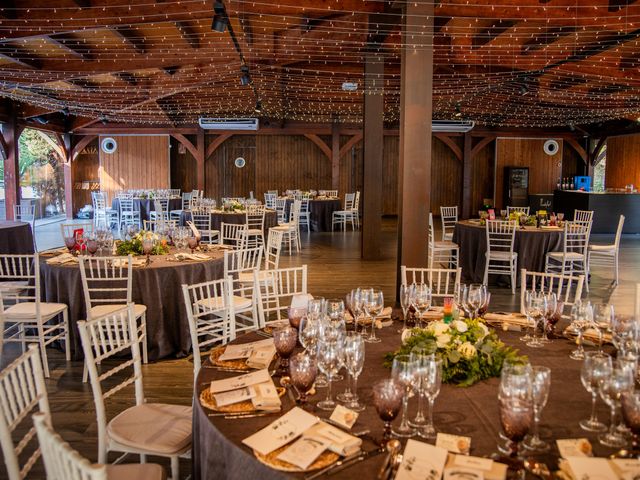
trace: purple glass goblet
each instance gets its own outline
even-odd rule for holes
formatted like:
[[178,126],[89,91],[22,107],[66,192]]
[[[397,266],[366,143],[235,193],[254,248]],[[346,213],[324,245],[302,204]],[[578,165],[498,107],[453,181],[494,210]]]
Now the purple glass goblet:
[[298,336],[297,334],[297,330],[289,326],[276,329],[273,332],[274,344],[278,355],[280,359],[280,369],[279,369],[281,376],[288,374],[288,360],[292,353],[296,345]]
[[307,394],[313,386],[317,375],[318,369],[316,359],[312,356],[304,352],[300,352],[289,359],[289,369],[292,385],[295,387],[299,394],[299,404],[304,407],[307,400]]
[[384,421],[384,431],[382,439],[382,445],[391,437],[391,423],[397,416],[401,409],[404,392],[403,385],[391,378],[378,381],[373,387],[373,404],[379,416]]

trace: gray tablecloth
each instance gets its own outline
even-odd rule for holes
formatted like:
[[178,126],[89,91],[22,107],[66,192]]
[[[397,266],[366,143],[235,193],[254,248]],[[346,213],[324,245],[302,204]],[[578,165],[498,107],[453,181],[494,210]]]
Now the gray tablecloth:
[[[220,230],[221,226],[221,223],[236,224],[242,224],[246,223],[246,217],[245,213],[225,213],[221,212],[219,213],[211,213],[211,225],[213,230]],[[265,214],[264,231],[266,235],[270,227],[277,226],[277,213],[272,210],[267,210]],[[191,220],[191,213],[188,211],[182,211],[180,218],[180,225],[186,225],[186,221]]]
[[[286,478],[286,474],[269,468],[258,462],[251,451],[241,444],[241,440],[272,422],[276,417],[271,416],[226,420],[220,417],[207,417],[208,412],[196,399],[193,411],[193,475],[195,479],[223,478],[228,480],[252,478],[266,480]],[[521,333],[511,332],[500,332],[505,342],[518,348],[529,357],[532,364],[549,366],[552,370],[550,397],[542,416],[540,433],[543,438],[550,441],[555,439],[586,437],[590,439],[598,456],[613,452],[598,444],[597,435],[581,430],[578,424],[580,420],[589,416],[590,396],[580,384],[580,369],[582,362],[570,360],[568,354],[575,346],[566,340],[558,339],[543,349],[530,349],[517,340]],[[500,426],[497,400],[498,379],[494,378],[466,388],[444,385],[435,403],[434,422],[438,431],[471,437],[471,454],[478,456],[488,455],[496,451],[496,442]],[[377,344],[366,344],[366,364],[358,383],[358,393],[367,406],[353,427],[354,431],[370,428],[372,437],[379,439],[382,433],[382,425],[372,405],[372,385],[378,380],[389,376],[391,372],[383,367],[383,357],[385,353],[398,347],[400,342],[397,325],[382,329],[380,336],[384,342]],[[342,471],[331,477],[336,479],[375,478],[384,456],[377,456]],[[209,369],[202,369],[196,381],[196,393],[206,387],[206,382],[236,375]],[[554,466],[558,454],[553,441],[552,451],[547,455],[538,458]],[[599,400],[597,413],[602,420],[608,420],[608,410]],[[264,338],[252,333],[236,340],[240,343]],[[409,403],[410,419],[414,416],[417,402],[414,397]],[[312,401],[313,405],[326,394],[326,389],[319,389]],[[365,438],[362,449],[369,450],[375,446],[371,438]],[[334,395],[344,390],[345,381],[334,384]],[[293,407],[286,395],[283,399],[283,411]],[[322,417],[328,417],[327,412],[317,410],[313,412]]]
[[[482,283],[485,265],[485,253],[487,248],[485,227],[465,221],[456,223],[453,240],[460,248],[459,265],[462,269],[462,283]],[[523,268],[531,271],[544,272],[545,257],[548,252],[562,250],[563,233],[561,229],[548,230],[531,227],[516,230],[514,251],[518,253],[518,271]]]
[[[191,343],[186,312],[181,288],[181,284],[193,284],[223,278],[223,252],[211,253],[213,260],[201,262],[181,262],[169,261],[164,256],[153,257],[150,267],[133,267],[132,301],[147,306],[146,318],[149,359],[154,360],[176,354],[180,356],[189,353]],[[62,265],[50,265],[46,263],[46,257],[41,257],[41,278],[44,301],[68,304],[74,358],[78,359],[82,358],[82,350],[76,325],[78,320],[86,319],[86,313],[80,272],[78,264]]]
[[33,234],[30,223],[25,222],[15,221],[0,221],[0,253],[5,254],[34,254],[34,245]]
[[[332,231],[332,216],[334,211],[343,209],[340,199],[315,199],[309,201],[311,231]],[[286,217],[289,218],[289,210],[294,200],[290,199],[286,203]]]
[[[150,220],[150,212],[155,210],[154,199],[134,199],[134,209],[140,212],[140,217],[141,225],[144,220]],[[169,200],[168,211],[174,210],[178,210],[182,208],[182,202],[181,198],[171,198]],[[120,204],[119,199],[115,198],[112,202],[112,208],[119,212]]]

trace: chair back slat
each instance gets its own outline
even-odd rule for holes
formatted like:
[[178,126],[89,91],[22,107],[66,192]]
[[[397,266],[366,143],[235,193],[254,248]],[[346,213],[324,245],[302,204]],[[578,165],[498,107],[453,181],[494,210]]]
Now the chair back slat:
[[444,240],[453,235],[453,231],[458,220],[458,206],[441,206],[440,208],[442,227],[442,239]]
[[507,206],[507,216],[508,216],[512,213],[518,212],[522,213],[526,215],[529,215],[530,207],[528,206],[524,207],[522,206]]
[[276,230],[272,228],[269,230],[265,252],[265,263],[264,261],[265,270],[273,270],[279,267],[280,254],[283,241],[284,233],[282,230]]
[[222,222],[220,230],[220,244],[233,246],[235,248],[242,248],[247,228],[247,224],[235,224]]
[[286,221],[286,209],[287,199],[285,198],[276,198],[276,210],[278,219],[278,223],[285,223]]
[[521,284],[520,309],[521,313],[525,314],[525,294],[526,290],[531,290],[546,293],[555,293],[558,300],[564,303],[564,310],[573,305],[581,298],[585,279],[585,275],[564,275],[557,273],[534,272],[521,269]]
[[121,304],[125,305],[131,302],[132,294],[132,255],[127,256],[103,257],[89,257],[83,256],[79,257],[80,270],[84,297],[87,310],[87,318],[91,319],[91,309],[98,305]]
[[[265,292],[262,297],[264,315],[266,322],[279,320],[288,318],[287,310],[294,295],[307,294],[307,264],[300,267],[282,268],[268,271],[266,280],[264,283]],[[271,317],[275,314],[275,318]]]
[[590,228],[587,224],[578,222],[565,222],[563,248],[563,252],[565,255],[569,253],[575,253],[586,256],[588,245]]
[[419,284],[421,283],[429,285],[432,291],[432,296],[437,298],[452,297],[454,294],[456,286],[460,284],[461,268],[453,269],[431,268],[410,268],[405,266],[401,266],[401,281],[403,285]]
[[486,230],[487,248],[489,252],[506,252],[513,253],[514,244],[517,225],[515,221],[487,220],[486,223]]

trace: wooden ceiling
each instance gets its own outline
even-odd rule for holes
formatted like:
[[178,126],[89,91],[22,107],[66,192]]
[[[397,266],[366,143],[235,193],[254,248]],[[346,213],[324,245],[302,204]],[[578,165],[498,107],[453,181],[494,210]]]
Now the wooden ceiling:
[[[282,122],[297,121],[360,123],[362,114],[363,60],[368,51],[384,61],[385,121],[397,124],[400,98],[400,61],[403,48],[434,48],[434,117],[441,118],[471,119],[485,125],[538,127],[587,125],[609,120],[636,119],[640,114],[640,3],[633,0],[444,0],[435,4],[434,26],[402,33],[404,1],[370,0],[221,0],[231,28],[221,33],[212,30],[214,0],[18,0],[0,2],[0,95],[19,102],[21,118],[42,123],[63,120],[70,131],[104,122],[146,126],[193,126],[200,116],[260,116]],[[242,65],[247,65],[252,84],[243,86],[240,81]],[[355,92],[343,91],[342,82],[356,82],[360,88]],[[262,112],[254,112],[259,100]]]

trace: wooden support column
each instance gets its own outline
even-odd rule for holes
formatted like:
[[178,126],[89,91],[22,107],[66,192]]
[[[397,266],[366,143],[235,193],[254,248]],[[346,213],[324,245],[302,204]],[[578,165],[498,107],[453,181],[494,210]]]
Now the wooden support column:
[[71,134],[65,133],[62,137],[63,145],[62,145],[65,158],[64,161],[63,171],[64,175],[65,197],[65,203],[66,217],[72,220],[74,211],[73,198],[73,176],[72,153],[72,147]]
[[198,128],[197,133],[196,149],[197,149],[196,163],[197,167],[197,189],[203,191],[205,190],[205,133],[202,128]]
[[382,197],[381,193],[383,165],[384,88],[384,58],[371,52],[367,52],[365,58],[364,120],[364,168],[363,197],[362,259],[373,260],[380,258],[381,236]]
[[472,135],[468,132],[464,134],[463,157],[463,183],[462,187],[461,216],[462,219],[467,219],[471,217],[473,181],[473,168],[472,145]]
[[340,162],[340,135],[339,126],[337,123],[333,123],[331,133],[332,131],[332,150],[331,148],[332,157],[331,155],[332,166],[331,170],[332,174],[332,189],[339,190]]
[[[434,9],[432,2],[407,2],[404,18],[401,87],[400,155],[399,189],[398,276],[401,264],[411,267],[424,267],[427,261],[428,217],[430,210],[431,176],[433,59],[433,19]],[[420,30],[421,35],[411,35]]]
[[20,187],[19,156],[19,139],[22,129],[17,122],[17,116],[15,107],[12,103],[8,122],[3,125],[2,133],[6,147],[4,165],[4,180],[5,198],[6,220],[14,220],[14,206],[19,205],[21,192]]

